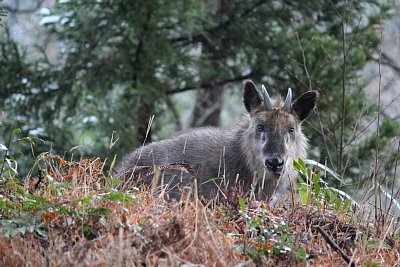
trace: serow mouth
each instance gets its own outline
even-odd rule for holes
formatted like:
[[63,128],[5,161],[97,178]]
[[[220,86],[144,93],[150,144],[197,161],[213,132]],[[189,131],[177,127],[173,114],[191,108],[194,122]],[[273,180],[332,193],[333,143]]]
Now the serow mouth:
[[265,167],[271,172],[278,176],[280,176],[284,166],[284,160],[280,157],[279,157],[273,156],[275,157],[270,157],[266,159],[265,160]]
[[278,172],[273,172],[274,175],[277,176],[278,179],[281,175],[281,172],[280,171]]
[[267,169],[272,176],[273,177],[277,179],[279,179],[282,173],[282,170],[275,170],[277,171],[269,170],[267,167]]

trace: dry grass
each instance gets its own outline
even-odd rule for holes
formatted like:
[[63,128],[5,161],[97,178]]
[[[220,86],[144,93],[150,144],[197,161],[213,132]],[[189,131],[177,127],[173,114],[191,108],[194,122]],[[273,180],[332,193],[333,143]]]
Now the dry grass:
[[[33,224],[34,218],[41,223],[36,227],[14,235],[10,238],[4,235],[7,226],[3,224],[0,236],[0,266],[177,266],[183,264],[200,264],[206,266],[305,266],[349,266],[344,257],[357,265],[374,266],[396,266],[399,262],[399,237],[388,228],[384,229],[378,225],[364,222],[351,214],[297,204],[288,206],[288,201],[283,201],[273,210],[264,202],[246,200],[245,211],[238,199],[241,194],[234,190],[228,192],[228,199],[220,203],[206,202],[194,197],[195,187],[189,189],[180,202],[167,202],[162,198],[152,196],[147,189],[122,194],[114,189],[103,173],[105,164],[99,159],[83,160],[79,162],[69,162],[57,156],[49,156],[45,159],[46,169],[35,179],[25,179],[24,190],[45,203],[34,207],[27,207],[26,197],[19,197],[17,187],[5,186],[0,193],[4,196],[0,200],[8,203],[9,210],[0,210],[2,221],[8,220],[14,222],[14,228],[22,227],[18,219],[22,219],[28,225]],[[302,256],[302,250],[307,256]]]

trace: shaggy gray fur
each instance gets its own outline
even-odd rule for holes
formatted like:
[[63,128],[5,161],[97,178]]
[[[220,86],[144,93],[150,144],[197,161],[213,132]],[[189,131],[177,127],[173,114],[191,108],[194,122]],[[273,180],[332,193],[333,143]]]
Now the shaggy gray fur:
[[[190,185],[196,177],[198,186],[198,193],[208,198],[221,197],[223,192],[222,188],[229,188],[233,186],[238,186],[245,191],[251,191],[258,198],[275,202],[279,197],[288,192],[291,179],[295,179],[296,175],[292,167],[292,160],[301,157],[306,158],[307,141],[301,130],[301,123],[314,107],[318,94],[314,91],[308,91],[296,100],[289,111],[282,109],[284,103],[280,97],[270,99],[272,110],[265,110],[263,98],[258,92],[253,82],[246,80],[244,84],[244,103],[249,114],[230,129],[224,129],[209,127],[194,129],[166,140],[148,144],[137,149],[125,157],[116,169],[117,176],[127,180],[132,179],[141,179],[149,186],[152,182],[152,175],[140,175],[140,167],[147,166],[154,167],[163,166],[162,173],[157,184],[166,186],[171,198],[179,198],[182,186]],[[266,159],[277,156],[283,159],[285,163],[281,172],[274,172],[266,168]],[[187,166],[185,170],[180,171],[175,168],[167,168],[172,165]]]

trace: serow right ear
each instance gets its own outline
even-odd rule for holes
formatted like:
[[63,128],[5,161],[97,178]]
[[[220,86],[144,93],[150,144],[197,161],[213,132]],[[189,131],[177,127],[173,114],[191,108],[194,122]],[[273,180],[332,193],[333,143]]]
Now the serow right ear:
[[319,95],[317,91],[313,90],[314,91],[308,91],[303,94],[298,98],[295,101],[292,106],[292,108],[294,112],[297,116],[299,118],[300,122],[306,120],[309,115],[312,109],[316,106],[316,102]]
[[243,83],[243,87],[244,91],[243,96],[244,105],[247,111],[250,113],[255,110],[261,105],[262,101],[261,95],[259,93],[257,89],[255,84],[250,80],[245,80]]

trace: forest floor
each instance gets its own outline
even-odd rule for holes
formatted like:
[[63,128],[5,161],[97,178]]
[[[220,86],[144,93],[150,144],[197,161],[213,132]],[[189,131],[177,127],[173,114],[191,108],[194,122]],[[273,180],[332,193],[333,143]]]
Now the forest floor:
[[400,259],[399,235],[394,231],[396,222],[382,215],[370,219],[360,212],[321,203],[300,204],[296,197],[284,200],[272,209],[266,202],[251,200],[235,190],[227,191],[227,199],[217,204],[212,201],[207,202],[192,195],[195,188],[189,189],[179,202],[166,202],[163,197],[155,197],[146,189],[115,190],[120,181],[105,175],[106,164],[97,158],[78,161],[67,161],[58,156],[47,155],[43,160],[45,167],[34,177],[27,177],[23,184],[14,179],[5,180],[0,188],[0,266],[398,266]]

